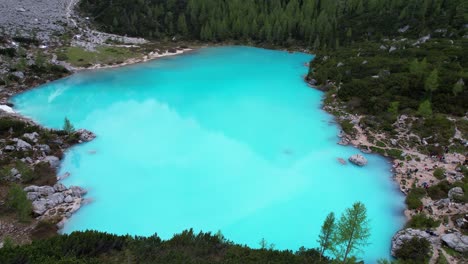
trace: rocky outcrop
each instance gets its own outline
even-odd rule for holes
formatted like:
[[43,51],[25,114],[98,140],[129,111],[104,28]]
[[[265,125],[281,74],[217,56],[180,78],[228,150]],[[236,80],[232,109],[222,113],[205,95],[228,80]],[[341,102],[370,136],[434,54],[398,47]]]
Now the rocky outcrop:
[[464,195],[463,189],[460,187],[455,187],[451,189],[450,189],[448,193],[448,196],[450,200],[454,200],[454,198],[459,197]]
[[80,143],[85,142],[89,142],[96,138],[96,135],[92,132],[84,129],[80,129],[75,133],[79,136],[80,142]]
[[405,241],[410,240],[414,237],[421,238],[423,238],[429,241],[433,247],[438,247],[441,243],[439,237],[435,235],[433,235],[425,231],[409,228],[397,232],[392,239],[391,253],[393,257],[394,256],[396,251],[401,248]]
[[86,193],[86,191],[80,187],[74,186],[67,188],[62,183],[58,183],[53,186],[27,186],[24,190],[27,194],[27,198],[32,201],[33,211],[38,217],[40,219],[58,219],[62,223],[81,207],[84,199],[83,197]]
[[25,138],[31,141],[32,142],[37,143],[38,141],[39,134],[37,132],[34,132],[30,133],[26,133],[22,136]]
[[352,156],[347,159],[352,163],[359,166],[363,166],[367,165],[367,159],[363,156],[359,154],[356,154]]
[[13,138],[15,139],[12,139],[12,141],[16,142],[16,150],[21,151],[30,150],[32,148],[31,144],[30,144],[23,140],[17,138]]
[[468,252],[468,236],[465,236],[458,232],[454,233],[448,234],[446,234],[441,237],[442,241],[449,247],[459,252]]

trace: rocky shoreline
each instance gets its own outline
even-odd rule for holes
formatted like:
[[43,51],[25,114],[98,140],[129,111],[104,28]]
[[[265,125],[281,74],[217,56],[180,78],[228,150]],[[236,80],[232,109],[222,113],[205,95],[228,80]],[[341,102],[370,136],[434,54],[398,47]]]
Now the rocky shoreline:
[[[379,133],[363,126],[361,122],[364,116],[353,115],[347,111],[345,106],[336,98],[336,92],[329,87],[317,87],[316,84],[306,80],[310,87],[326,92],[322,109],[333,115],[337,124],[343,127],[343,122],[351,125],[352,129],[347,128],[349,133],[341,131],[339,136],[340,140],[336,144],[353,146],[363,153],[376,153],[390,159],[392,166],[393,178],[401,192],[407,197],[410,190],[417,187],[426,189],[439,183],[443,180],[453,183],[464,178],[463,173],[459,170],[459,166],[466,163],[466,157],[456,153],[446,153],[443,158],[425,155],[415,148],[403,147],[403,137],[414,136],[410,131],[411,123],[405,122],[412,119],[402,114],[395,125],[401,128],[397,136],[390,138],[383,133]],[[448,247],[460,253],[468,253],[468,237],[456,229],[468,226],[468,204],[457,202],[455,196],[464,196],[463,189],[459,187],[454,187],[449,190],[447,197],[435,201],[428,197],[422,199],[423,205],[416,209],[407,209],[403,212],[408,222],[415,216],[424,213],[437,220],[443,219],[444,223],[434,230],[420,230],[406,227],[393,236],[391,252],[395,256],[395,251],[402,247],[403,241],[410,240],[414,237],[427,239],[431,245],[433,254],[430,263],[436,263],[439,254],[443,254],[450,263],[459,263],[459,259],[448,255],[443,247]],[[348,159],[356,165],[363,166],[367,163],[357,154]],[[444,169],[443,179],[438,179],[433,175],[436,168]],[[374,151],[382,149],[398,150],[399,157],[390,156],[388,151]],[[420,139],[421,144],[425,144],[424,139]],[[455,222],[450,217],[458,217]],[[380,143],[385,142],[385,149]]]

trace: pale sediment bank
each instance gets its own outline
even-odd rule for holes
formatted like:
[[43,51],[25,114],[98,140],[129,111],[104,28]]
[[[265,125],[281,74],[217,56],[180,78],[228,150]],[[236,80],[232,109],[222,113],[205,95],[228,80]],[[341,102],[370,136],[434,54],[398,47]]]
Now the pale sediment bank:
[[75,71],[88,70],[102,69],[117,68],[135,64],[140,63],[148,62],[149,61],[166,57],[174,56],[183,54],[189,52],[194,51],[194,49],[190,48],[186,48],[184,49],[180,49],[173,52],[167,51],[163,53],[158,53],[157,51],[151,52],[150,53],[139,58],[131,58],[121,63],[117,64],[96,64],[92,66],[88,67],[75,67],[74,69]]

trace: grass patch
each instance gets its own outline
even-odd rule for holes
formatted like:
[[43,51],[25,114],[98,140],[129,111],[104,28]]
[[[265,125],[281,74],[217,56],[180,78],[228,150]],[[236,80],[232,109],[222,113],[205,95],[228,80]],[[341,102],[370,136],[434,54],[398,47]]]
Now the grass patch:
[[82,48],[78,47],[69,47],[62,51],[58,56],[61,59],[63,59],[70,63],[74,66],[81,67],[86,67],[90,66],[94,64],[112,64],[121,63],[130,58],[134,56],[134,55],[130,50],[126,48],[112,47],[99,47],[94,51],[88,51]]

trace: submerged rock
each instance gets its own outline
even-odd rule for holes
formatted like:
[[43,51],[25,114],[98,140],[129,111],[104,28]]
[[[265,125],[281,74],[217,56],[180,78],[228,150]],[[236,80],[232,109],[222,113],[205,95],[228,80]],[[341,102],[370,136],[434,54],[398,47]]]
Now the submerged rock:
[[468,252],[468,236],[462,235],[461,233],[457,232],[456,233],[446,234],[441,237],[442,241],[449,247],[459,252]]
[[342,165],[346,165],[346,161],[342,158],[338,158],[338,160]]
[[356,155],[351,156],[348,160],[352,163],[359,166],[363,166],[367,165],[367,159],[363,156],[359,154],[354,154]]

